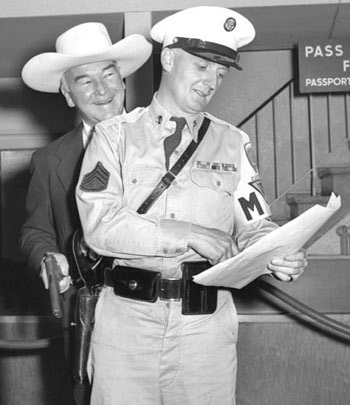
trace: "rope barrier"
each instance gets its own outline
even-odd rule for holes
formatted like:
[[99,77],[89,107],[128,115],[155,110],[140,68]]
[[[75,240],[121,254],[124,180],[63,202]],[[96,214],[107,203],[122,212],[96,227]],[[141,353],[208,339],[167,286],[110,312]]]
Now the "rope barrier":
[[0,339],[0,350],[14,350],[18,351],[39,350],[44,349],[49,347],[53,340],[57,340],[62,338],[62,335],[52,336],[53,337],[31,340],[14,340]]
[[[7,339],[0,339],[0,350],[15,351],[32,351],[45,349],[49,347],[53,342],[58,340],[63,339],[63,334],[56,335],[50,336],[46,338],[34,339],[30,339],[26,340],[20,339],[13,340]],[[62,328],[62,332],[69,330],[71,328]]]
[[337,321],[319,312],[299,301],[293,297],[273,285],[262,277],[260,277],[253,282],[253,285],[267,292],[298,311],[299,312],[316,321],[320,325],[326,326],[333,334],[338,336],[342,338],[346,338],[350,340],[350,326]]

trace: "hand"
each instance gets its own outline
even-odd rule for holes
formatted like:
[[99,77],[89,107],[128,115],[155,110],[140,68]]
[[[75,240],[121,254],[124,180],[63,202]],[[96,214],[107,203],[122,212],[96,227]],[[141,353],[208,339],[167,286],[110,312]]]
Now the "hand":
[[[60,292],[61,294],[68,290],[70,286],[71,282],[71,278],[69,275],[69,267],[67,259],[64,255],[59,253],[47,252],[46,255],[52,255],[56,262],[60,272],[58,275]],[[46,271],[45,260],[43,259],[41,263],[41,270],[40,275],[42,279],[44,285],[47,290],[49,287],[47,272]]]
[[272,271],[272,275],[278,280],[288,282],[297,280],[303,272],[307,265],[306,250],[301,250],[296,253],[288,255],[283,258],[273,258],[267,268]]
[[204,227],[197,225],[192,225],[190,235],[189,234],[188,246],[194,250],[200,255],[208,260],[213,265],[214,265],[230,258],[238,254],[239,251],[231,235],[230,235],[223,231],[217,229]]

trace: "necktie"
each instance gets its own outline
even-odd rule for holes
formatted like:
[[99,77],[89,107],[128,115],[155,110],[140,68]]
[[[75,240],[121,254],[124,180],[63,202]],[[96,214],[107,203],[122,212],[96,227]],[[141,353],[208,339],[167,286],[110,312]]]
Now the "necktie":
[[166,169],[168,170],[169,168],[169,160],[171,155],[176,148],[180,143],[181,141],[182,131],[186,123],[186,122],[185,118],[181,117],[172,117],[169,119],[175,121],[176,125],[175,132],[164,140],[164,145]]

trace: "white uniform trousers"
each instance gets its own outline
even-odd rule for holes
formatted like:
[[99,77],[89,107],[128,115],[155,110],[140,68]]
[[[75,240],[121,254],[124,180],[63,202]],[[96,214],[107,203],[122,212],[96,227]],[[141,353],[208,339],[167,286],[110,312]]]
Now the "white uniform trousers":
[[235,392],[237,361],[236,348],[238,325],[237,313],[230,292],[221,290],[218,294],[218,306],[215,314],[205,315],[181,315],[181,302],[158,301],[154,304],[119,297],[115,295],[111,287],[106,287],[101,293],[96,310],[96,319],[92,339],[89,365],[93,384],[91,405],[235,405]]

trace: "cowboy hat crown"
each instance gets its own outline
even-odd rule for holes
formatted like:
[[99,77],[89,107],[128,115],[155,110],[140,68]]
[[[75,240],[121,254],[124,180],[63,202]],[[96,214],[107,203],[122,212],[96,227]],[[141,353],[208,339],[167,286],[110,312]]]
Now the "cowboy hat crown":
[[102,23],[88,22],[73,27],[60,35],[56,41],[56,52],[48,52],[37,55],[30,59],[24,66],[22,70],[22,79],[28,86],[38,91],[58,93],[62,76],[67,70],[80,65],[107,60],[113,60],[117,61],[119,70],[122,78],[129,76],[145,63],[152,51],[152,46],[143,35],[137,34],[133,34],[113,44],[106,28]]

